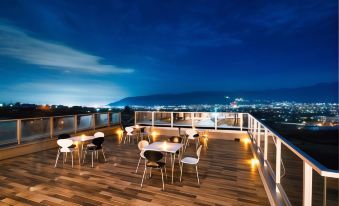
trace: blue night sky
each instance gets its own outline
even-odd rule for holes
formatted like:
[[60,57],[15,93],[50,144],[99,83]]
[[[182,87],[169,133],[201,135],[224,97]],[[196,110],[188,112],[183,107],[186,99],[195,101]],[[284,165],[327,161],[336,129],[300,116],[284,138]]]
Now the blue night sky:
[[338,0],[321,0],[229,1],[202,1],[197,0],[187,1],[131,1],[127,0],[97,1],[68,1],[0,0],[0,101],[76,105],[103,105],[128,96],[135,96],[159,93],[178,93],[190,91],[252,90],[311,85],[322,82],[338,81]]

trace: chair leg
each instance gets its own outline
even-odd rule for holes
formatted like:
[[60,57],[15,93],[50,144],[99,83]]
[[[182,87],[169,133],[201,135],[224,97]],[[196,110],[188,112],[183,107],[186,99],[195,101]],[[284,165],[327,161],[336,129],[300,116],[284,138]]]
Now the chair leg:
[[102,152],[104,158],[104,161],[107,162],[103,148],[102,149],[101,148]]
[[141,160],[141,156],[140,155],[139,159],[135,173],[137,173],[139,165]]
[[161,170],[160,168],[161,172],[162,179],[163,189],[162,188],[163,192],[165,189],[164,184],[164,180],[162,168]]
[[93,159],[94,157],[94,151],[91,152],[92,154],[91,153],[92,157],[92,167],[94,167]]
[[87,153],[87,149],[86,151],[85,149],[83,159],[83,165],[85,162]]
[[73,152],[71,152],[71,156],[72,164],[72,169],[74,165],[73,158]]
[[60,151],[59,149],[57,155],[55,165],[54,167],[56,168],[59,156],[60,156]]
[[199,178],[197,165],[194,167],[196,167],[196,171],[198,183],[200,186],[200,182]]
[[141,189],[143,184],[143,183],[146,172],[147,166],[146,168],[146,164],[145,166],[144,171],[141,184]]
[[183,167],[184,163],[181,163],[180,170],[181,174],[180,172],[180,183],[182,181],[182,177]]
[[152,176],[152,167],[150,167],[150,173],[149,178],[153,177]]
[[78,153],[79,165],[80,167],[81,163],[80,150],[81,149],[78,149]]

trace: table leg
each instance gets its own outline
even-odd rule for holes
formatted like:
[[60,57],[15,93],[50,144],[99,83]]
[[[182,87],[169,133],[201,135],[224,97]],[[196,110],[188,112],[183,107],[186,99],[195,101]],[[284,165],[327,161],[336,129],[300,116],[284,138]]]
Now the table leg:
[[[174,177],[174,170],[175,156],[175,152],[173,155],[172,169],[172,185],[173,183],[174,178],[173,180]],[[171,155],[172,155],[172,154],[171,153]]]

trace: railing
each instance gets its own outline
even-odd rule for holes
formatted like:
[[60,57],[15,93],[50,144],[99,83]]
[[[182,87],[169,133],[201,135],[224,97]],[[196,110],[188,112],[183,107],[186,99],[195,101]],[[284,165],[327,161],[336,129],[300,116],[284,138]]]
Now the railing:
[[249,114],[243,113],[238,113],[204,112],[155,112],[145,111],[147,112],[135,111],[135,124],[142,124],[154,126],[159,126],[182,127],[207,128],[216,129],[214,130],[231,129],[240,130],[247,129],[247,115]]
[[[180,127],[207,128],[217,130],[247,130],[253,146],[255,154],[263,170],[267,171],[268,179],[263,179],[263,181],[272,181],[275,188],[270,190],[272,194],[278,194],[284,201],[285,205],[302,205],[306,206],[315,205],[338,205],[338,187],[339,171],[329,169],[322,165],[272,129],[248,113],[230,113],[208,112],[169,112],[137,111],[135,114],[135,124],[139,124],[155,126]],[[313,176],[313,171],[317,172]],[[331,191],[329,195],[327,190]]]
[[47,137],[52,138],[59,134],[64,133],[77,133],[81,131],[90,130],[94,130],[99,128],[104,127],[120,124],[121,122],[121,113],[116,113],[108,112],[106,113],[80,114],[75,115],[59,116],[48,117],[30,118],[20,119],[0,120],[0,145],[17,144],[22,144],[23,142],[27,142]]

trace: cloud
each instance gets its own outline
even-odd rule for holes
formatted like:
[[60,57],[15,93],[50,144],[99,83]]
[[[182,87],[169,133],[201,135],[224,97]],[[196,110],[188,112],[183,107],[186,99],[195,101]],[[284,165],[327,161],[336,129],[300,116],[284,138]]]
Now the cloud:
[[[26,103],[51,104],[75,105],[98,106],[102,106],[128,96],[124,89],[110,82],[105,82],[94,80],[74,80],[76,81],[70,80],[67,81],[63,80],[50,80],[46,81],[39,81],[25,82],[9,86],[9,87],[5,89],[1,89],[0,94],[2,96],[6,96],[10,94],[16,94],[16,98],[12,100]],[[28,92],[30,91],[34,91],[34,93]]]
[[135,70],[128,68],[124,68],[113,65],[100,63],[103,59],[100,57],[89,54],[58,43],[53,43],[42,40],[40,40],[29,35],[23,30],[14,26],[0,22],[0,54],[21,60],[29,64],[37,65],[45,69],[60,69],[64,71],[72,71],[90,73],[115,74],[126,73],[131,73]]

